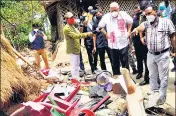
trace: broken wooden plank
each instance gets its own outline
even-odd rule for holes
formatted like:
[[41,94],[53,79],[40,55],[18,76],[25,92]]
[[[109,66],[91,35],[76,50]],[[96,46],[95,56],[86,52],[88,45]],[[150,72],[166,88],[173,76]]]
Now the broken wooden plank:
[[121,73],[123,74],[127,88],[128,93],[126,97],[127,103],[127,105],[129,116],[147,116],[147,115],[144,108],[143,103],[143,98],[141,89],[134,84],[131,78],[128,70],[124,68],[122,70],[121,68]]

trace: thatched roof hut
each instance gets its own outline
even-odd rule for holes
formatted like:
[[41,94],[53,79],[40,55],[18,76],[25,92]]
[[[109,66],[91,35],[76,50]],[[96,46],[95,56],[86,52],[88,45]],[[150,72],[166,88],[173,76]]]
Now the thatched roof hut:
[[[1,79],[0,83],[1,87],[0,92],[0,108],[3,108],[9,105],[11,102],[20,100],[24,101],[33,100],[40,95],[41,84],[37,79],[30,77],[24,76],[23,72],[20,68],[16,63],[16,58],[12,51],[11,50],[10,43],[7,41],[6,41],[5,37],[1,34],[0,48],[1,50]],[[14,96],[15,95],[17,96]]]

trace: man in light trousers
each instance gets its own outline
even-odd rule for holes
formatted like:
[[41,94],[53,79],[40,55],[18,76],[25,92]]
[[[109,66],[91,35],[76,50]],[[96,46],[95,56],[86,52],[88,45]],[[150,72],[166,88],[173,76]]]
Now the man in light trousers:
[[66,50],[67,54],[70,54],[70,58],[71,70],[72,79],[77,79],[78,81],[80,80],[79,73],[80,56],[80,39],[85,38],[89,36],[92,36],[92,32],[81,33],[76,29],[74,25],[75,25],[76,21],[75,23],[75,18],[73,14],[71,12],[67,12],[65,15],[65,16],[67,23],[64,28],[63,30],[66,40]]
[[[141,24],[136,28],[132,31],[132,34],[138,34],[138,32],[143,32],[145,29],[146,34],[146,38],[145,39],[148,50],[147,59],[147,65],[149,70],[150,84],[151,89],[154,96],[153,99],[156,98],[156,102],[155,100],[156,105],[161,105],[165,103],[166,99],[168,83],[169,66],[170,48],[171,47],[170,42],[175,50],[175,43],[176,45],[175,36],[175,28],[171,20],[166,18],[159,18],[157,15],[157,7],[155,6],[149,6],[144,10],[146,11],[146,15],[147,21],[146,21]],[[170,41],[171,39],[171,43]]]

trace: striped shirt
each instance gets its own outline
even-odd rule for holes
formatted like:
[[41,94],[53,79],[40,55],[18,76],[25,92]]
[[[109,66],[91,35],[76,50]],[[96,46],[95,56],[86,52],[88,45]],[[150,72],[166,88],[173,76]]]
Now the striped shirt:
[[157,19],[156,23],[152,25],[146,21],[141,24],[145,29],[146,34],[146,38],[145,38],[147,46],[149,51],[153,53],[154,52],[160,52],[170,47],[171,46],[170,41],[171,43],[169,36],[171,34],[175,32],[175,28],[171,20],[166,18],[157,18]]

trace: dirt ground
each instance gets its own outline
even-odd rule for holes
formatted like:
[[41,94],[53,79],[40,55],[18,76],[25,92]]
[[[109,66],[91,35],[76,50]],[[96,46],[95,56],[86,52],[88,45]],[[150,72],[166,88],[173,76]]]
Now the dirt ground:
[[[69,63],[70,58],[68,54],[65,53],[66,49],[65,51],[66,46],[65,41],[61,43],[60,44],[60,45],[55,61],[50,60],[53,58],[49,57],[49,63],[51,68],[56,68],[56,66],[60,63],[62,63],[62,66],[58,67],[58,70],[68,70],[66,71],[70,70],[70,67],[65,65],[67,63]],[[167,99],[165,105],[166,103],[167,107],[172,107],[170,108],[175,109],[175,88],[174,83],[176,75],[176,73],[172,72],[169,72],[169,82],[168,86]],[[89,71],[90,69],[90,67],[88,63],[88,59],[86,51],[87,50],[83,47],[81,47],[82,55],[83,55],[83,59],[86,71]],[[15,105],[11,107],[5,112],[8,114],[8,115],[15,111],[19,106],[20,105]],[[146,93],[150,91],[150,89],[149,85],[146,85],[141,87],[143,91],[144,92]],[[108,58],[107,60],[106,58],[106,62],[107,70],[112,72],[111,65]],[[142,79],[144,78],[137,80],[135,79],[136,75],[132,75],[133,79],[138,83],[144,80]],[[171,70],[173,67],[173,65],[171,61],[170,64],[169,70]],[[44,64],[42,60],[41,64],[43,68],[44,66]],[[100,69],[100,64],[98,61],[98,69]],[[165,107],[164,105],[163,107]],[[49,52],[48,53],[49,55]]]

